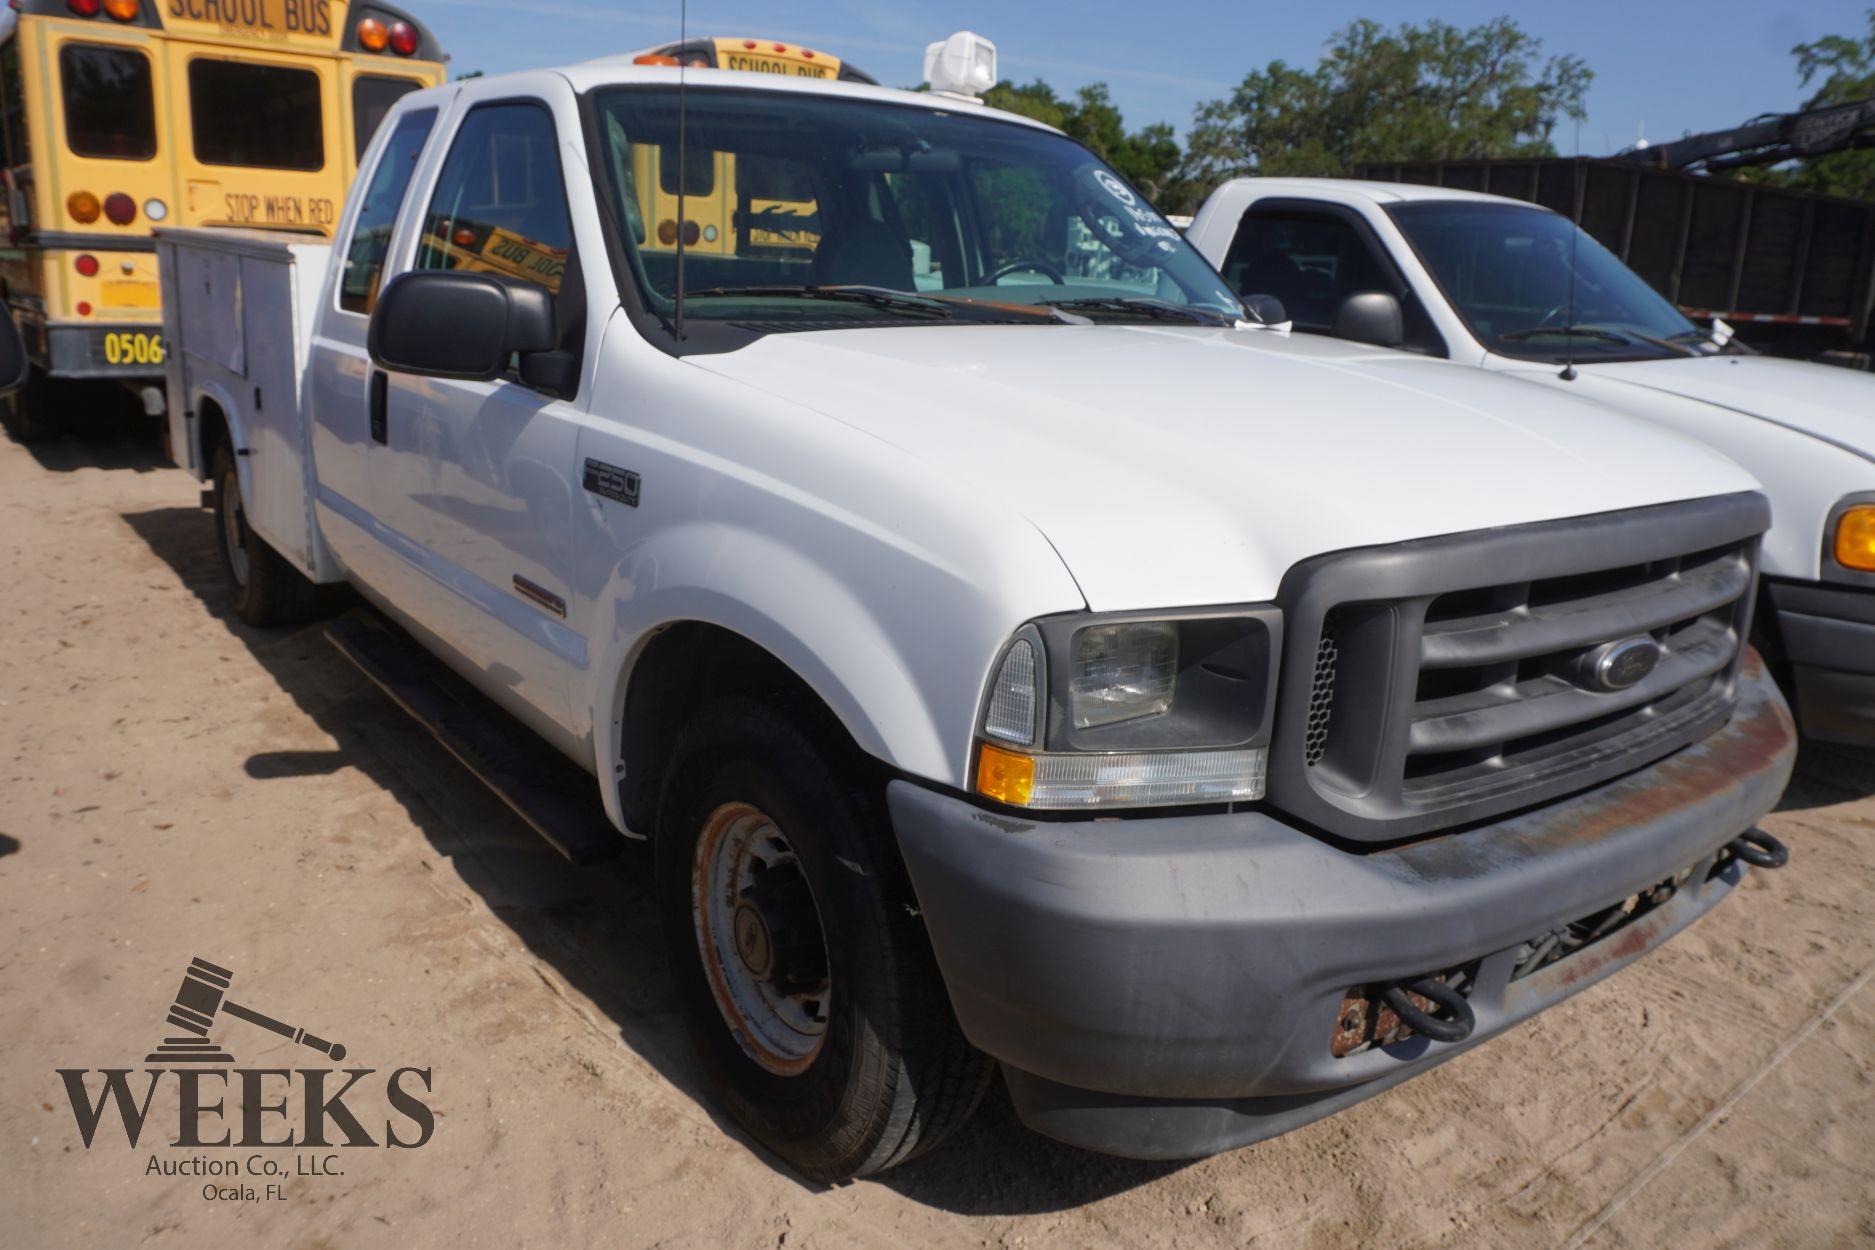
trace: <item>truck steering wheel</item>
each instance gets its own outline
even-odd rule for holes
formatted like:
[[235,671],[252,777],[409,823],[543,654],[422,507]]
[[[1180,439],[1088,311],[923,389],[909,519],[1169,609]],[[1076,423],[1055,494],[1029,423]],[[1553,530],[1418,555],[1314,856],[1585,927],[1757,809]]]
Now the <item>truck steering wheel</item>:
[[1028,271],[1037,272],[1049,278],[1055,285],[1065,285],[1065,276],[1058,268],[1046,261],[1031,257],[1018,257],[1000,266],[988,275],[987,282],[990,286],[998,284],[1002,278],[1016,273]]

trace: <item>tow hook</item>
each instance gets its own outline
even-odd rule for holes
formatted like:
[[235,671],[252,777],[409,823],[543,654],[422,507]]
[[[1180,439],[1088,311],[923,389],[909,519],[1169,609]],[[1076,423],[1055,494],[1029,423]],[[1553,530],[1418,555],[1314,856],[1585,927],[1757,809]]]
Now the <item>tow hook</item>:
[[1748,830],[1728,843],[1728,849],[1737,857],[1754,866],[1767,869],[1776,869],[1785,866],[1789,860],[1789,851],[1786,845],[1773,836],[1755,827]]
[[[1438,1041],[1457,1042],[1468,1038],[1475,1026],[1475,1016],[1466,998],[1445,982],[1431,977],[1420,977],[1397,983],[1383,991],[1382,998],[1412,1031]],[[1412,999],[1412,994],[1431,1000],[1451,1014],[1450,1020],[1432,1015],[1420,1009]]]

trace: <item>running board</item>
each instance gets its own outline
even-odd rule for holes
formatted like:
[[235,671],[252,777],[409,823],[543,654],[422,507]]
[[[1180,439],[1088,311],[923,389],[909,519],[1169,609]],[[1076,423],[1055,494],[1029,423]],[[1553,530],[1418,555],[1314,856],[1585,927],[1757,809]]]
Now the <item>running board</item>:
[[621,854],[625,839],[607,820],[598,802],[593,777],[543,741],[394,626],[370,610],[356,610],[327,624],[324,633],[331,643],[568,860],[579,865],[597,864]]

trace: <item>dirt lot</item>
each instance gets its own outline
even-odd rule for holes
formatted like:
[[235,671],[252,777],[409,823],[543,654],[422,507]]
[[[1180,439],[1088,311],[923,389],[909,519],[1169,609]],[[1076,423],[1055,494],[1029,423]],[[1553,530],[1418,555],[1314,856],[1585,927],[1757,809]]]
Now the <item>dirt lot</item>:
[[[877,1179],[826,1191],[794,1180],[702,1106],[653,930],[642,858],[587,872],[565,866],[323,643],[317,627],[279,634],[248,630],[222,609],[209,520],[147,430],[102,421],[32,453],[0,437],[0,1198],[0,1243],[17,1246],[753,1246],[1734,1245],[1847,1246],[1875,1242],[1875,755],[1812,750],[1771,829],[1795,847],[1790,869],[1762,875],[1666,950],[1480,1051],[1338,1117],[1257,1147],[1190,1165],[1141,1164],[1076,1153],[1021,1131],[998,1088],[964,1136],[927,1160]],[[145,1174],[153,1157],[245,1157],[250,1151],[169,1149],[176,1113],[136,1150],[110,1125],[85,1149],[56,1068],[134,1067],[171,1030],[162,1022],[184,967],[196,954],[236,972],[231,996],[348,1046],[347,1065],[430,1067],[436,1132],[421,1150],[341,1150],[340,1175],[286,1179],[284,1200],[205,1200],[202,1178]],[[232,1021],[214,1035],[249,1067],[318,1062],[316,1054]]]

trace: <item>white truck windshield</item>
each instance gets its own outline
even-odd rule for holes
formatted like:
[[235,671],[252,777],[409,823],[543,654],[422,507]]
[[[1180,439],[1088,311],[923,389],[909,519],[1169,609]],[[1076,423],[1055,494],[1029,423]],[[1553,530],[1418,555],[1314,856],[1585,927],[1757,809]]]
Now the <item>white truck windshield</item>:
[[[1487,350],[1527,359],[1645,359],[1701,352],[1707,337],[1648,284],[1587,233],[1556,213],[1521,206],[1453,201],[1394,204],[1388,210],[1450,302]],[[1576,281],[1569,281],[1572,259]]]
[[675,89],[626,87],[598,96],[602,193],[616,215],[635,279],[650,310],[668,316],[675,292],[677,246],[683,242],[686,317],[774,322],[948,317],[1014,305],[1052,306],[1097,319],[1145,318],[1213,323],[1241,318],[1243,309],[1214,270],[1154,208],[1084,148],[1054,133],[966,113],[853,99],[742,90],[688,89],[682,160],[678,154],[678,98]]

